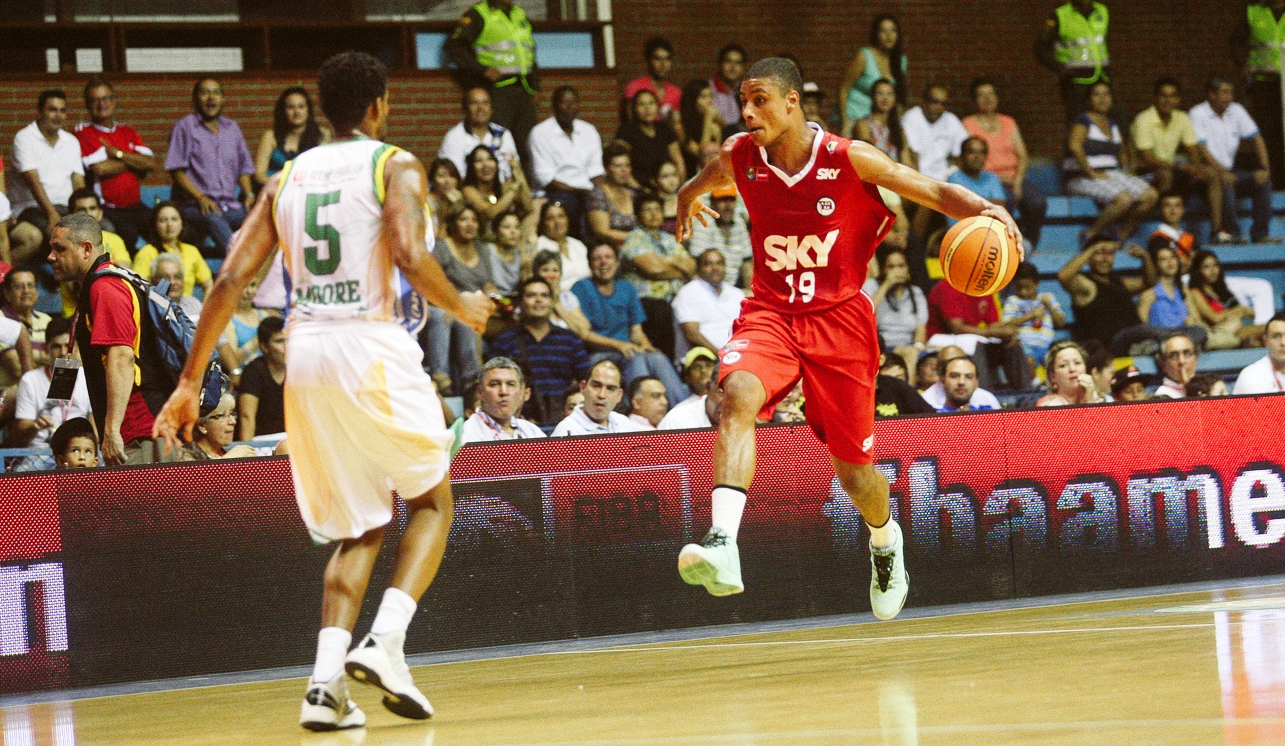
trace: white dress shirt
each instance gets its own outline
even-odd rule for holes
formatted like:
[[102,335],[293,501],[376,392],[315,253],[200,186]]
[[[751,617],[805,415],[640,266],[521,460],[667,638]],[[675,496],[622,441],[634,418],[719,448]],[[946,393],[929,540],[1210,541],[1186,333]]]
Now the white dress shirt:
[[56,144],[51,147],[35,121],[16,133],[14,140],[12,159],[12,174],[8,185],[13,214],[20,214],[23,210],[39,205],[20,174],[36,169],[51,205],[67,205],[73,188],[71,180],[72,174],[85,175],[78,138],[68,132],[60,130]]
[[91,407],[83,371],[78,371],[71,401],[54,400],[47,397],[52,382],[44,366],[23,374],[18,387],[15,416],[19,420],[37,421],[42,417],[47,418],[50,425],[36,431],[27,448],[47,448],[51,437],[55,430],[67,420],[79,417],[87,418],[91,417]]
[[1259,134],[1259,128],[1245,108],[1240,103],[1232,102],[1221,116],[1215,113],[1209,102],[1205,101],[1192,108],[1189,113],[1199,141],[1216,161],[1225,168],[1231,169],[1237,152],[1242,141]]
[[594,126],[582,120],[574,120],[570,137],[562,128],[555,118],[551,117],[532,128],[527,144],[530,148],[535,186],[542,190],[555,180],[575,189],[589,190],[593,188],[592,178],[604,175],[602,144],[600,135]]
[[710,283],[698,277],[684,285],[675,296],[672,303],[675,320],[680,324],[695,322],[699,324],[699,331],[718,351],[731,339],[733,322],[740,316],[742,302],[745,298],[744,292],[724,281],[718,293]]
[[578,405],[571,414],[557,425],[552,434],[552,437],[599,434],[639,432],[641,428],[626,416],[613,411],[609,413],[607,425],[603,425],[593,421],[583,412],[583,405]]
[[465,122],[460,122],[446,133],[438,152],[438,157],[451,160],[458,169],[462,179],[467,173],[467,156],[479,146],[486,146],[496,155],[499,166],[498,176],[501,182],[507,181],[512,175],[507,156],[512,156],[515,160],[519,156],[515,141],[510,131],[494,123],[490,123],[486,137],[477,138],[466,126]]
[[706,410],[706,396],[692,397],[680,403],[668,412],[658,425],[659,430],[706,428],[713,427]]
[[516,416],[511,418],[510,424],[515,432],[507,433],[498,422],[481,410],[477,410],[465,422],[463,428],[462,443],[498,441],[545,437],[545,433],[535,424]]
[[1238,376],[1232,391],[1233,394],[1264,394],[1285,392],[1285,373],[1276,372],[1269,356],[1265,356],[1259,360],[1245,367]]
[[945,112],[933,123],[928,122],[921,107],[915,106],[902,116],[901,122],[907,146],[918,155],[918,172],[935,179],[945,180],[951,168],[947,159],[960,156],[962,143],[970,136],[958,117],[949,111]]

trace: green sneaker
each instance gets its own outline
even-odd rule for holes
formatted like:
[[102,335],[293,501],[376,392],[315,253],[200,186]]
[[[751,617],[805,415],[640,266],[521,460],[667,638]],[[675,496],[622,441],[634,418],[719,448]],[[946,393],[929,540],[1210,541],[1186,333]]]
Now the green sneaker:
[[683,580],[690,585],[703,585],[712,596],[725,596],[741,593],[744,589],[741,577],[738,547],[721,529],[711,528],[699,544],[687,544],[680,552],[678,559],[678,570]]
[[872,576],[870,587],[870,598],[873,611],[876,617],[882,620],[890,620],[897,616],[906,601],[909,587],[909,577],[904,565],[904,537],[897,522],[891,522],[896,534],[896,540],[890,548],[878,549],[871,546]]

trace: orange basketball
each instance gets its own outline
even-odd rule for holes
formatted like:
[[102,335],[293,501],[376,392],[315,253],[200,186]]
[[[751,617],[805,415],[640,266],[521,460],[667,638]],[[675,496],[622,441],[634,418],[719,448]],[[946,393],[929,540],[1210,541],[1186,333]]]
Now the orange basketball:
[[940,249],[940,263],[946,280],[956,289],[968,295],[982,297],[996,293],[1007,285],[1015,274],[1020,257],[1017,247],[1011,244],[1004,223],[992,217],[979,216],[960,220],[945,234]]

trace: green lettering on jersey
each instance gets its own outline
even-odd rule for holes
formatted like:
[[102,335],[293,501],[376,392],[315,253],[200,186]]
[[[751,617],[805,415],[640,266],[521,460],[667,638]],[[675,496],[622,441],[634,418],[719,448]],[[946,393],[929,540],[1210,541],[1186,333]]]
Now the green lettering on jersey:
[[339,266],[341,259],[341,244],[339,232],[331,225],[317,222],[318,211],[321,207],[335,204],[340,201],[341,190],[336,190],[331,192],[306,194],[305,213],[305,230],[308,236],[318,241],[325,241],[327,245],[326,259],[319,259],[319,245],[306,247],[304,251],[305,264],[310,272],[316,276],[332,275]]
[[318,305],[346,304],[361,303],[360,282],[353,280],[320,285],[301,286],[296,289],[296,303]]

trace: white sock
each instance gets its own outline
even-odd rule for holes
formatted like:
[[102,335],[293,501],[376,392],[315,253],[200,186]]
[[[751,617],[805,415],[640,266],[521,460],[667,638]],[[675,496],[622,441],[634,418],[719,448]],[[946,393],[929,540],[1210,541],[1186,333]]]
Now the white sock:
[[877,528],[868,523],[866,524],[871,533],[871,546],[877,549],[886,549],[893,546],[896,541],[896,534],[895,523],[890,517],[886,523],[882,526]]
[[385,592],[371,629],[372,634],[381,635],[406,631],[410,621],[417,608],[417,602],[402,590],[390,587]]
[[311,680],[315,682],[328,682],[344,671],[345,658],[352,640],[352,635],[350,631],[339,627],[327,627],[320,630],[318,637],[318,645],[314,669]]
[[745,491],[733,487],[719,486],[713,489],[711,498],[712,502],[711,515],[713,528],[718,528],[726,534],[732,542],[736,541],[742,516],[747,500],[747,495]]

